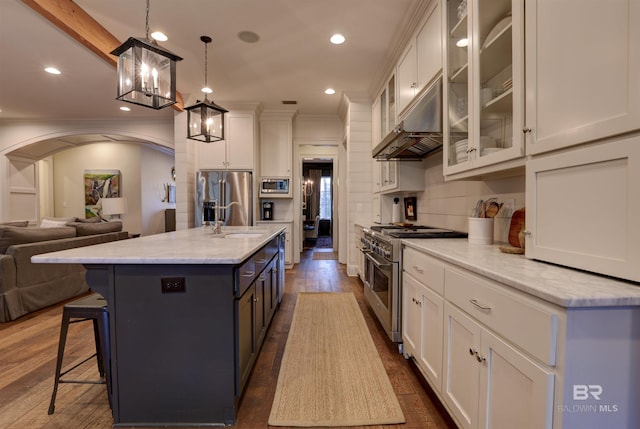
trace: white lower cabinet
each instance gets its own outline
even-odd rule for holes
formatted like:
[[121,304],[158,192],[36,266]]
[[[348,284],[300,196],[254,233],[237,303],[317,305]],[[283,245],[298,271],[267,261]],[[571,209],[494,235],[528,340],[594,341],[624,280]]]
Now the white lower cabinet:
[[459,427],[473,429],[552,428],[554,397],[556,382],[556,359],[559,316],[554,308],[513,292],[490,280],[465,271],[409,247],[403,247],[403,339],[405,356],[413,359],[423,375],[445,406]]
[[403,306],[405,310],[403,314],[403,327],[405,327],[403,334],[404,352],[406,356],[413,356],[424,376],[436,390],[440,390],[442,375],[443,320],[444,301],[442,297],[420,283],[405,272],[403,279]]
[[529,358],[487,330],[482,330],[481,335],[480,357],[481,355],[478,428],[520,428],[525,429],[552,428],[553,411],[554,373],[535,363]]
[[459,310],[447,303],[444,314],[445,319],[444,372],[444,382],[442,394],[445,402],[458,424],[463,428],[473,428],[477,427],[480,364],[476,360],[480,347],[480,326]]
[[[479,273],[489,272],[483,252],[490,255],[496,248],[473,249],[473,257],[466,258],[458,246],[451,246],[452,253],[445,253],[438,244],[417,245],[411,240],[404,243],[402,256],[403,276],[403,338],[405,355],[412,358],[426,380],[458,426],[465,429],[512,429],[516,428],[571,429],[640,428],[640,372],[637,358],[640,354],[640,305],[612,305],[608,300],[597,300],[591,291],[582,291],[578,285],[594,282],[602,291],[620,286],[614,281],[608,286],[599,284],[605,279],[576,272],[579,279],[573,280],[573,270],[545,279],[549,273],[544,263],[537,267],[530,265],[521,273],[529,278],[513,284],[499,282]],[[575,306],[558,306],[549,284],[568,290],[562,278],[573,284],[571,291]],[[551,300],[541,299],[540,293],[551,296]],[[469,265],[464,268],[453,260]],[[540,288],[534,283],[540,277]]]
[[483,327],[465,313],[449,303],[445,303],[444,309],[445,319],[445,352],[443,382],[443,399],[461,428],[552,428],[553,410],[554,372],[544,368]]

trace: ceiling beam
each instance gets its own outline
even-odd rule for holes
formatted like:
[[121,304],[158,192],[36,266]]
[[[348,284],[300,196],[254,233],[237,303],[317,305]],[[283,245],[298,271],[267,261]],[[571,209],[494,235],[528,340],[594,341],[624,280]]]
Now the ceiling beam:
[[[117,68],[117,58],[109,53],[122,44],[121,42],[72,0],[20,0],[25,4],[77,41],[111,65]],[[176,102],[172,107],[177,111],[182,112],[185,108],[181,93],[176,92]]]

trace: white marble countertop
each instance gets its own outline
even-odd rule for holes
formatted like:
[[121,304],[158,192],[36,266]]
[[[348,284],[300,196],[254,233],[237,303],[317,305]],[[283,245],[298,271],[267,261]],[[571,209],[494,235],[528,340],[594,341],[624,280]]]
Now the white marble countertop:
[[479,245],[469,244],[466,239],[411,239],[402,241],[405,245],[522,291],[563,307],[622,306],[640,305],[640,284],[613,279],[608,277],[528,259],[523,255],[501,253],[498,245]]
[[[282,225],[262,225],[252,227],[223,227],[223,232],[228,234],[224,237],[213,236],[211,227],[201,227],[111,242],[32,256],[32,263],[72,263],[95,264],[237,264],[243,261],[285,229]],[[243,234],[261,233],[254,238]]]

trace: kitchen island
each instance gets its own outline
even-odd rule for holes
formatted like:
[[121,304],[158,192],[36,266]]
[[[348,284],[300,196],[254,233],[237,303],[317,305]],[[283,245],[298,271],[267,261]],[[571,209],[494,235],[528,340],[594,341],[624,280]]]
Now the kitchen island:
[[239,401],[270,322],[284,290],[284,230],[282,226],[261,225],[257,227],[224,227],[222,236],[214,235],[208,226],[125,240],[114,246],[110,243],[34,256],[31,261],[38,263],[82,263],[87,269],[87,282],[93,290],[102,294],[107,300],[110,318],[111,366],[111,383],[114,426],[198,426],[209,427],[235,424]]

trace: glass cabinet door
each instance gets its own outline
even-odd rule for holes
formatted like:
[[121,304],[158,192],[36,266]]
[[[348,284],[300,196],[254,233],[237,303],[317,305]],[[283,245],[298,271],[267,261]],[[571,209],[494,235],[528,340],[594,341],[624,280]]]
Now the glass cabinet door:
[[395,126],[396,109],[395,96],[395,75],[392,75],[389,81],[387,90],[388,98],[388,125],[387,130],[389,132],[393,130]]
[[448,154],[447,165],[451,166],[466,162],[469,158],[469,85],[470,79],[469,56],[469,46],[470,42],[469,23],[467,11],[467,0],[447,0],[446,18],[448,42],[447,55],[447,82],[448,91],[447,95],[448,101],[445,112],[448,112]]
[[511,0],[475,0],[473,15],[476,17],[475,34],[474,40],[478,40],[478,45],[474,53],[474,63],[478,64],[475,89],[477,101],[474,107],[479,110],[473,114],[478,118],[479,134],[475,136],[476,145],[475,158],[482,158],[513,146],[513,100],[512,15]]
[[523,132],[524,112],[523,75],[524,61],[524,0],[447,0],[446,31],[447,42],[445,91],[446,103],[445,153],[444,172],[448,178],[466,178],[524,166],[524,143]]

